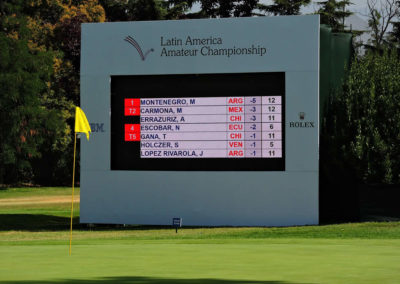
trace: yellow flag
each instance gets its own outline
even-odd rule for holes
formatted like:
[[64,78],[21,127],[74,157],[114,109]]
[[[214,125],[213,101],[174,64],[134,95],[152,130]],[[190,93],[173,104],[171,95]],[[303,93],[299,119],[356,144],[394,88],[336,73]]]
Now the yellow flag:
[[85,133],[88,140],[89,140],[89,132],[91,132],[91,129],[88,121],[85,114],[81,108],[77,107],[76,106],[75,123],[75,130],[76,134],[78,132]]

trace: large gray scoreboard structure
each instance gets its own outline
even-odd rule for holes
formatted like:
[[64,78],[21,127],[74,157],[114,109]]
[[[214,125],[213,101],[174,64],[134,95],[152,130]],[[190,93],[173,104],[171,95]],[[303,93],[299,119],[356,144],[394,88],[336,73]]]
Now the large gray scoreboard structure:
[[94,131],[89,141],[81,139],[81,223],[96,223],[170,225],[173,217],[182,217],[185,225],[214,226],[278,226],[318,224],[319,70],[319,15],[305,16],[242,18],[82,24],[81,76],[81,105]]

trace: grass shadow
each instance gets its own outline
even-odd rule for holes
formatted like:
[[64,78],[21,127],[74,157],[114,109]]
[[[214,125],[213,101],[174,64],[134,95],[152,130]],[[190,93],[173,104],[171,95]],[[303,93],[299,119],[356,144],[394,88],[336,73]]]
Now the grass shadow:
[[[70,217],[66,217],[40,214],[0,214],[0,231],[11,231],[9,230],[34,232],[39,231],[60,231],[69,230],[70,226]],[[130,225],[108,224],[96,224],[92,227],[87,224],[80,223],[79,217],[73,217],[73,225],[74,229],[85,230],[103,231],[112,230],[124,231],[125,230],[153,230],[172,229],[172,226],[162,225]],[[201,228],[198,226],[185,226],[185,228]],[[209,227],[200,227],[204,229]]]
[[[8,231],[12,230],[33,232],[38,231],[58,231],[69,230],[70,226],[70,217],[66,217],[40,214],[0,214],[0,231]],[[80,223],[79,217],[73,217],[73,223],[74,229],[85,230],[103,231],[112,230],[124,231],[125,230],[154,230],[173,229],[172,226],[164,225],[131,225],[109,224],[97,224],[90,226],[87,224]],[[215,227],[201,226],[185,226],[186,229],[195,228],[213,228]]]
[[[70,218],[66,217],[53,216],[49,215],[31,214],[0,214],[0,231],[7,231],[11,230],[22,231],[44,231],[42,230],[51,231],[56,231],[69,230],[70,222]],[[79,217],[74,217],[73,222],[74,228],[85,228],[84,225],[79,223]]]
[[77,284],[87,284],[102,283],[100,284],[116,283],[129,284],[127,283],[138,284],[204,284],[300,284],[300,282],[272,281],[243,280],[210,279],[183,279],[161,278],[131,276],[125,277],[110,277],[90,279],[68,279],[45,281],[38,280],[7,281],[1,283],[8,284],[48,284],[52,283],[59,284],[64,284],[68,283]]

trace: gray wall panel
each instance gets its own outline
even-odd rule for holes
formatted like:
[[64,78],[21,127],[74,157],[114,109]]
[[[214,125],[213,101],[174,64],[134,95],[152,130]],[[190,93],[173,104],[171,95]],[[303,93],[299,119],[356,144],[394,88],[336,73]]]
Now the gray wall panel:
[[[319,15],[304,16],[216,19],[173,21],[132,22],[82,24],[81,83],[81,105],[91,123],[103,124],[102,131],[92,133],[90,141],[81,140],[81,223],[105,223],[169,225],[172,217],[182,217],[185,225],[279,226],[313,224],[318,224],[318,110],[319,38]],[[286,156],[286,172],[249,172],[229,171],[222,172],[181,171],[110,171],[110,76],[117,75],[240,73],[247,72],[286,72],[286,107],[285,114]],[[161,57],[160,37],[185,38],[189,35],[198,38],[223,37],[223,44],[214,47],[225,48],[258,45],[267,47],[267,54],[263,56],[228,56]],[[144,51],[155,48],[144,61],[140,59],[136,50],[123,39],[129,35],[136,39]],[[290,127],[291,122],[314,122],[315,128]],[[305,112],[305,120],[299,119],[299,112]]]
[[185,225],[210,225],[214,226],[226,225],[249,226],[271,225],[276,226],[314,224],[318,222],[318,197],[313,190],[318,186],[318,177],[316,173],[278,173],[244,172],[108,172],[88,171],[83,173],[81,198],[87,201],[85,206],[81,207],[81,222],[86,223],[109,223],[169,225],[173,217],[183,217]]
[[[319,108],[318,99],[319,94],[318,85],[315,84],[315,79],[318,75],[318,72],[286,72],[286,135],[286,171],[318,171],[319,163],[318,164],[319,147],[318,143],[319,135],[316,131],[318,128]],[[315,127],[291,127],[291,123],[308,122],[313,122]],[[305,117],[304,121],[299,119],[299,112],[305,112]]]

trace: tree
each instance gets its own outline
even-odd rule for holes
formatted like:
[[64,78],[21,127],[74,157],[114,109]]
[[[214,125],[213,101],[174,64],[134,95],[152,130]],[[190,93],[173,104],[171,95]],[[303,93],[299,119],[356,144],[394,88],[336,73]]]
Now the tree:
[[118,21],[128,21],[126,7],[127,1],[123,0],[99,0],[100,5],[102,6],[105,12],[106,17],[107,21],[113,22]]
[[47,109],[42,103],[41,98],[46,94],[52,72],[53,56],[52,52],[30,49],[30,32],[25,18],[14,15],[9,16],[4,14],[0,23],[1,30],[0,35],[0,90],[1,94],[0,101],[0,183],[11,183],[23,181],[29,181],[32,177],[32,160],[41,156],[40,148],[44,141],[44,136],[54,134],[59,126],[60,117],[57,111]]
[[389,41],[392,47],[399,49],[400,49],[400,22],[393,22],[393,29],[389,34]]
[[259,4],[258,8],[262,11],[263,11],[269,14],[278,15],[299,15],[300,13],[301,8],[310,4],[311,0],[274,0],[274,3],[271,5]]
[[378,0],[367,0],[367,4],[369,13],[369,17],[368,24],[371,30],[371,39],[368,47],[375,50],[382,50],[384,46],[387,46],[388,44],[386,37],[387,32],[390,26],[391,22],[394,18],[399,12],[399,6],[396,5],[397,0],[384,0],[379,2],[380,9],[378,6]]
[[154,20],[165,19],[166,11],[164,4],[163,6],[163,1],[157,0],[129,0],[127,6],[126,5],[127,11],[128,20],[133,21]]
[[254,10],[258,8],[259,0],[241,0],[237,1],[219,0],[194,0],[192,1],[187,1],[188,6],[191,7],[195,3],[199,3],[201,8],[199,12],[186,14],[185,17],[190,18],[215,18],[238,17],[248,17],[254,15]]
[[[99,0],[99,1],[106,11],[107,19],[110,21],[120,21],[153,20],[175,19],[190,18],[202,18],[233,17],[231,16],[240,17],[251,16],[255,15],[254,10],[258,8],[259,0],[242,0],[238,1],[218,0],[124,0]],[[200,11],[196,12],[189,12],[195,3],[200,5]]]
[[331,102],[328,113],[322,123],[321,149],[325,151],[320,160],[329,161],[327,168],[332,172],[344,168],[355,175],[359,182],[372,183],[384,183],[388,184],[400,182],[400,135],[400,61],[396,52],[381,54],[369,53],[364,57],[353,62],[347,79],[344,84],[343,89]]
[[196,0],[167,0],[163,2],[167,10],[166,19],[178,19],[187,18],[187,14],[191,8],[192,8],[195,1]]
[[103,6],[108,21],[131,21],[154,20],[180,19],[192,6],[194,1],[174,0],[100,0],[99,3]]
[[238,17],[249,17],[254,15],[254,8],[255,10],[258,6],[258,4],[259,0],[245,0],[243,1],[239,1],[236,6],[234,11],[233,16]]
[[35,179],[39,184],[61,184],[70,183],[71,169],[73,157],[72,132],[73,126],[74,106],[79,105],[80,83],[80,68],[81,24],[85,22],[105,22],[105,14],[104,10],[97,0],[86,0],[84,1],[71,1],[70,3],[62,5],[63,9],[58,20],[53,26],[52,32],[48,36],[52,39],[53,43],[47,47],[58,51],[56,56],[53,61],[53,75],[50,82],[50,91],[47,96],[43,98],[43,103],[49,108],[57,110],[59,113],[64,125],[58,129],[54,137],[47,137],[45,144],[44,142],[42,152],[46,154],[46,158],[35,160]]
[[397,17],[398,21],[392,21],[393,30],[390,33],[389,31],[389,35],[388,39],[392,48],[398,48],[396,49],[400,50],[400,0],[398,0],[397,3],[397,11],[398,9]]
[[97,0],[87,0],[83,1],[73,0],[15,0],[11,1],[1,2],[0,7],[1,21],[5,26],[0,30],[10,37],[21,39],[18,32],[13,30],[10,26],[10,19],[17,18],[24,22],[26,31],[24,39],[31,54],[46,54],[51,57],[50,64],[51,71],[49,77],[46,81],[42,78],[44,86],[43,91],[35,93],[44,113],[52,113],[56,119],[47,119],[45,124],[41,124],[42,128],[35,129],[35,137],[38,141],[36,149],[37,155],[31,153],[28,162],[30,170],[24,177],[40,184],[64,184],[70,181],[70,166],[72,162],[72,133],[74,105],[79,105],[80,37],[80,26],[82,22],[96,22],[105,20],[104,9],[99,5]]
[[345,18],[346,18],[353,14],[353,13],[346,9],[346,7],[352,4],[349,0],[344,0],[340,1],[334,0],[329,0],[325,1],[317,2],[317,4],[321,6],[317,13],[320,14],[321,20],[320,19],[321,24],[325,24],[330,26],[334,32],[342,32],[346,30],[345,22]]

